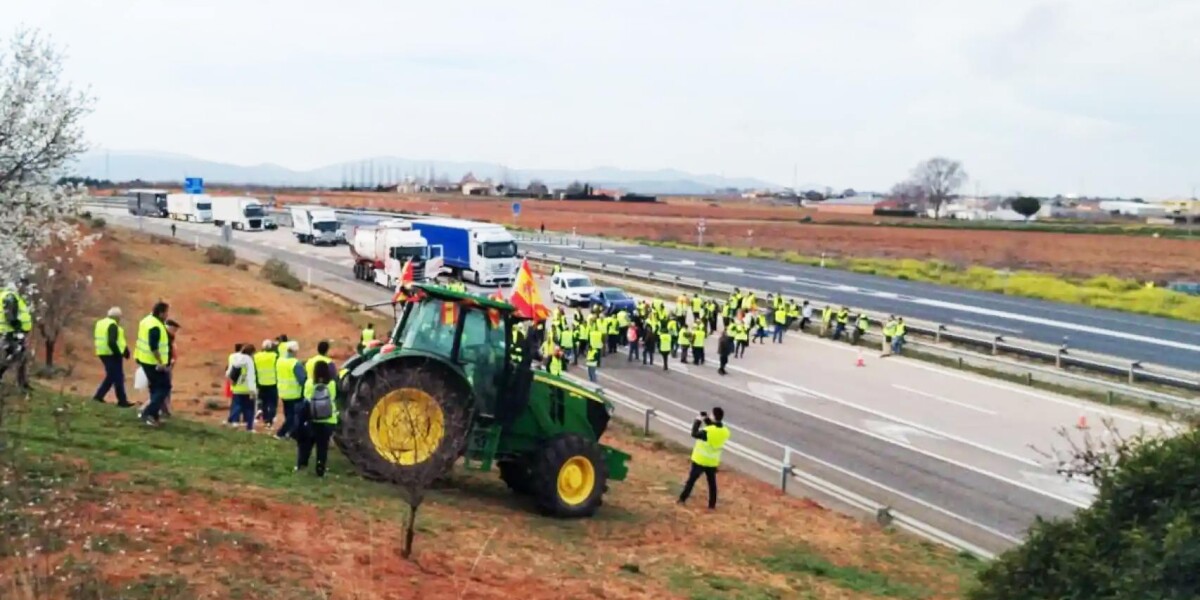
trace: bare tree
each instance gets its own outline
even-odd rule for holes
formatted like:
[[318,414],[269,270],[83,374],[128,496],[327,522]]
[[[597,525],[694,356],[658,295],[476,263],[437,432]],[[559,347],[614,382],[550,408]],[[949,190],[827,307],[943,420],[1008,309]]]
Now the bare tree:
[[[412,390],[413,397],[406,397],[400,402],[392,405],[381,417],[380,429],[390,433],[375,442],[375,448],[393,464],[406,464],[403,468],[392,470],[390,481],[398,487],[402,498],[409,508],[404,525],[404,537],[400,552],[403,558],[411,558],[417,513],[431,485],[450,471],[468,443],[466,433],[470,428],[469,413],[466,409],[431,411],[420,401],[428,396],[446,402],[466,402],[466,397],[456,393],[451,384],[443,378],[398,370],[382,374],[384,389],[401,390]],[[433,382],[422,388],[411,388],[413,381]]]
[[87,266],[77,257],[73,247],[62,244],[56,244],[43,250],[38,257],[37,266],[31,279],[34,292],[32,297],[38,317],[36,325],[45,349],[44,363],[47,368],[53,367],[56,345],[61,332],[74,323],[83,306],[93,278],[86,274]]
[[923,210],[927,203],[927,200],[924,188],[918,184],[910,180],[901,182],[894,185],[889,192],[889,198],[907,206]]
[[955,192],[967,180],[967,175],[960,162],[942,157],[935,157],[921,163],[911,172],[912,182],[921,187],[929,204],[933,207],[935,219],[940,217],[940,211],[943,204],[952,197]]
[[534,179],[529,183],[528,192],[538,197],[543,197],[549,195],[549,189],[543,181],[539,179]]

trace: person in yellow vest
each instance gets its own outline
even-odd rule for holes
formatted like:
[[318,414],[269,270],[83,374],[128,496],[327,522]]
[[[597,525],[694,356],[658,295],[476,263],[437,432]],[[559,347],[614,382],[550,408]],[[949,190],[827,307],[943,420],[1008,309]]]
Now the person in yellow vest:
[[602,353],[600,347],[590,346],[587,351],[586,361],[586,365],[589,381],[593,383],[597,383],[597,370],[600,365],[600,356]]
[[556,347],[549,360],[547,368],[548,372],[552,375],[558,376],[562,374],[564,365],[563,351],[561,347]]
[[773,343],[783,343],[784,332],[786,331],[789,319],[787,308],[782,304],[778,304],[774,310],[774,320]]
[[361,354],[376,337],[375,331],[372,323],[367,323],[366,325],[360,334],[360,341],[357,347],[358,352]]
[[127,399],[123,366],[123,360],[130,357],[124,329],[118,324],[123,312],[119,307],[113,307],[108,310],[106,317],[98,320],[94,328],[94,338],[95,352],[104,366],[105,376],[93,396],[94,401],[103,403],[110,389],[115,391],[118,406],[123,408],[133,406]]
[[730,436],[730,431],[723,423],[723,408],[714,406],[711,419],[706,412],[701,412],[693,424],[691,435],[696,441],[691,456],[691,468],[683,489],[678,500],[679,505],[685,504],[701,474],[705,475],[708,489],[708,507],[711,511],[716,508],[718,496],[717,473],[721,461],[722,451]]
[[694,320],[700,320],[701,316],[701,311],[704,305],[703,299],[697,294],[692,297],[691,302],[691,311]]
[[170,384],[168,372],[170,365],[169,339],[165,323],[169,314],[169,305],[164,302],[159,302],[154,305],[151,313],[142,319],[139,325],[134,357],[146,376],[150,400],[140,414],[141,419],[147,426],[157,426],[162,408],[170,391]]
[[[336,369],[332,361],[320,361],[313,364],[313,376],[305,384],[303,392],[305,401],[298,411],[297,440],[297,462],[294,470],[298,472],[306,469],[314,447],[316,451],[315,474],[319,477],[325,476],[329,445],[339,420],[337,397]],[[317,405],[326,401],[332,404],[331,416],[322,418],[315,415]]]
[[278,439],[284,439],[292,434],[297,424],[297,417],[296,413],[303,398],[303,389],[307,379],[305,367],[296,357],[299,345],[295,342],[283,342],[277,347],[279,354],[275,364],[276,382],[278,395],[283,405],[284,421],[275,434]]
[[902,317],[898,317],[893,330],[893,335],[891,345],[892,346],[891,353],[899,355],[905,342],[906,326]]
[[595,348],[599,352],[598,357],[603,355],[606,332],[606,323],[604,319],[599,319],[591,323],[589,334],[589,341],[588,345],[589,349]]
[[882,328],[881,357],[885,357],[891,353],[891,343],[895,334],[896,322],[894,315],[889,315]]
[[560,349],[563,353],[564,367],[566,362],[572,360],[575,353],[576,343],[576,329],[573,325],[564,323],[564,326],[561,332],[559,341]]
[[820,337],[826,337],[830,330],[834,315],[833,309],[830,305],[826,305],[821,314],[822,323],[820,333]]
[[255,399],[257,395],[257,376],[254,357],[255,353],[255,348],[253,344],[242,344],[238,354],[232,357],[230,366],[226,373],[232,393],[231,404],[231,410],[228,423],[232,427],[238,427],[244,422],[246,431],[253,431],[255,412]]
[[735,358],[740,358],[744,357],[745,352],[749,344],[749,329],[742,319],[739,319],[730,324],[730,329],[733,333],[735,344]]
[[849,323],[849,309],[843,305],[836,313],[834,317],[835,323],[835,327],[832,339],[838,340],[843,333],[846,333]]
[[[32,314],[27,302],[14,285],[10,284],[0,291],[0,339],[3,343],[4,360],[0,361],[0,379],[2,379],[9,365],[15,365],[17,382],[21,388],[30,389],[27,375],[28,357],[26,346],[32,327]],[[23,289],[29,286],[29,279],[22,277],[18,283]]]
[[279,399],[277,383],[277,367],[278,355],[274,350],[274,340],[267,339],[263,341],[262,349],[253,355],[253,360],[255,367],[258,400],[261,418],[266,427],[273,428],[278,408]]
[[620,334],[620,329],[617,315],[609,315],[605,321],[607,329],[607,341],[608,345],[607,354],[612,354],[617,352]]
[[683,325],[677,335],[678,344],[677,345],[682,364],[688,364],[688,357],[690,353],[691,343],[691,330],[687,325]]
[[322,339],[317,346],[317,355],[310,358],[305,364],[305,371],[307,379],[311,380],[314,376],[314,368],[317,363],[328,363],[334,366],[332,372],[336,375],[337,371],[336,366],[332,360],[328,355],[330,345],[328,341]]
[[691,346],[693,358],[693,363],[697,365],[701,365],[705,364],[705,341],[707,333],[703,324],[692,327]]
[[755,339],[757,343],[764,344],[767,336],[767,331],[769,326],[767,317],[764,312],[759,312],[754,318],[754,322],[756,326],[756,332]]
[[671,355],[675,356],[679,345],[678,334],[680,328],[678,319],[671,318],[666,321],[665,328],[670,335],[672,342]]
[[[674,332],[668,327],[662,327],[658,333],[658,348],[663,360],[663,370],[668,371],[668,359],[672,352],[674,347]],[[674,323],[673,319],[671,322]]]

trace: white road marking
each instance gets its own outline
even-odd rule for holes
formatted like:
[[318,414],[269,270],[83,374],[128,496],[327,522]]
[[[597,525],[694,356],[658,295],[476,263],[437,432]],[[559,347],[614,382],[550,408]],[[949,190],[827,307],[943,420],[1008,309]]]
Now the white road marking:
[[997,330],[1020,335],[1024,332],[1019,329],[1012,328],[986,323],[964,319],[954,318],[951,320],[960,324],[987,329]]
[[894,388],[914,394],[943,402],[979,412],[989,415],[998,415],[997,412],[985,409],[975,406],[946,398],[897,384],[893,384]]
[[697,264],[693,261],[689,260],[678,260],[676,261],[672,261],[669,263],[682,266],[694,266]]
[[647,260],[651,260],[655,257],[649,254],[636,254],[635,258]]
[[934,436],[921,430],[904,425],[868,419],[863,422],[867,428],[881,435],[898,441],[907,446],[913,446],[909,436],[922,437],[933,439],[941,439],[937,436]]
[[918,304],[951,310],[1001,318],[1005,319],[1110,337],[1196,352],[1200,352],[1200,346],[1119,331],[1065,322],[973,306],[922,298],[916,298],[908,301]]
[[826,394],[769,376],[731,365],[727,368],[808,393],[813,396],[846,406],[885,419],[920,429],[926,432],[999,456],[1034,467],[1042,467],[1040,463],[1031,459],[1008,452],[990,447],[959,436],[928,427],[915,422]]
[[781,275],[775,275],[773,278],[778,281],[785,282],[795,282],[796,280],[795,276]]
[[[999,531],[989,526],[921,499],[855,472],[795,449],[790,448],[793,455],[871,486],[922,507],[928,509],[995,536],[1017,544],[1022,543],[1021,539]],[[739,435],[743,435],[780,448],[788,448],[783,444],[747,430],[739,428]],[[603,392],[629,404],[638,405],[642,404],[629,397],[606,388]],[[814,480],[836,487],[812,475],[807,475]],[[991,553],[977,551],[978,556],[985,556]],[[667,401],[686,410],[692,409]],[[683,420],[672,417],[682,423]],[[618,381],[610,376],[603,376]],[[729,421],[731,427],[736,425]],[[575,379],[582,384],[582,380]]]
[[[826,417],[803,409],[781,404],[781,406],[807,416],[908,450],[979,475],[1056,500],[1063,503],[1082,508],[1086,508],[1089,504],[1082,504],[1071,498],[1057,495],[1023,482],[908,444],[902,443],[896,440],[862,428]],[[687,411],[695,410],[661,395],[617,379],[605,373],[601,373],[602,376],[636,391]],[[745,395],[745,391],[737,389],[718,381],[714,381],[692,374],[691,376],[711,384]],[[777,404],[769,399],[759,399],[769,404]],[[737,367],[729,366],[729,370]]]
[[900,360],[913,367],[943,375],[953,377],[1012,392],[1073,407],[1081,411],[1135,422],[1149,427],[1168,427],[1170,423],[1164,420],[1155,420],[1143,417],[1135,413],[1111,409],[1092,403],[1085,403],[1005,383],[994,381],[983,377],[925,364],[919,361],[902,357],[893,357],[888,360]]

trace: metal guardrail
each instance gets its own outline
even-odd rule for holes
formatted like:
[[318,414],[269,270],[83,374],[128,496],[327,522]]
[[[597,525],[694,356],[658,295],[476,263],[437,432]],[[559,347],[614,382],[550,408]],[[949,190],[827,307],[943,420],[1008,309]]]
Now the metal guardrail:
[[[1024,364],[1016,365],[1023,369],[1049,376],[1074,380],[1124,396],[1200,413],[1200,399],[1184,398],[1133,386],[1138,380],[1190,391],[1200,390],[1200,380],[1149,370],[1139,362],[1110,363],[1072,355],[1064,344],[1055,351],[1036,348],[998,335],[987,336],[974,333],[952,331],[945,325],[906,321],[908,332],[929,339],[933,343],[909,342],[942,352],[957,353],[965,359],[1003,363],[1009,368],[1014,364],[999,357],[1002,353],[1040,360],[1055,364],[1053,369]],[[722,283],[568,257],[527,250],[526,255],[534,260],[625,279],[640,280],[708,293],[731,294],[734,286]],[[1068,367],[1126,377],[1126,385],[1066,371]],[[987,350],[986,354],[950,347],[942,342],[950,342]],[[874,326],[882,322],[881,315],[865,311]],[[764,297],[767,291],[746,289]]]
[[[890,516],[893,525],[926,539],[960,551],[965,551],[985,560],[994,560],[995,554],[950,533],[812,474],[795,467],[792,458],[798,456],[815,461],[829,468],[855,478],[861,478],[844,469],[780,444],[784,455],[780,458],[775,458],[734,442],[725,444],[725,451],[753,465],[779,474],[779,490],[786,494],[790,482],[797,482],[836,500],[871,515],[878,515],[884,511]],[[604,396],[620,407],[629,408],[640,416],[644,436],[652,433],[652,422],[657,421],[678,432],[690,434],[691,424],[679,418],[658,411],[615,392],[601,388]],[[563,375],[583,387],[597,387],[591,383],[570,374]],[[632,418],[625,421],[635,422]]]

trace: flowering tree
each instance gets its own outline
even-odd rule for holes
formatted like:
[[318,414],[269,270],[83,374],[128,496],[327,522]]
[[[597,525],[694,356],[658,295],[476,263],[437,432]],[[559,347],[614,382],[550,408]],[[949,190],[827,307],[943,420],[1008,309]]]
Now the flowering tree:
[[[0,44],[0,229],[0,287],[19,284],[35,270],[34,258],[41,258],[43,251],[53,245],[77,256],[93,239],[80,233],[75,219],[81,194],[78,188],[54,185],[68,163],[86,149],[81,121],[91,110],[91,98],[62,79],[62,55],[46,37],[35,31],[21,30],[14,35],[5,48]],[[28,286],[22,291],[28,294],[36,292]]]

